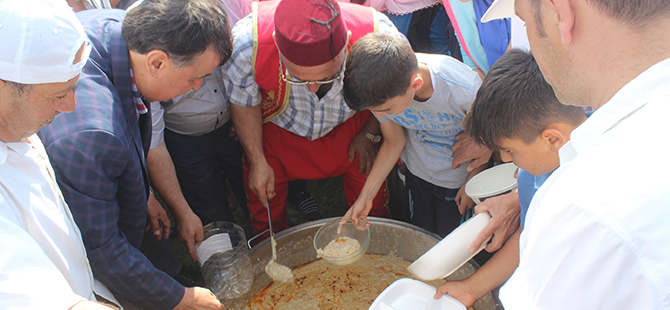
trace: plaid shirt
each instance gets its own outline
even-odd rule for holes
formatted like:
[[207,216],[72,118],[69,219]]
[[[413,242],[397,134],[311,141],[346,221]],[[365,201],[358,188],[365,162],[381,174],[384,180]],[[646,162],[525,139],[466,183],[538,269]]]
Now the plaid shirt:
[[[330,91],[320,99],[304,85],[291,85],[290,95],[286,110],[271,121],[275,124],[297,135],[313,140],[323,137],[335,127],[354,115],[355,111],[351,110],[344,101],[342,94],[342,80],[340,79],[334,82]],[[239,106],[249,107],[260,105],[261,97],[259,87],[255,81],[252,70],[253,36],[252,14],[237,22],[233,30],[234,50],[231,59],[222,68],[226,90],[230,97],[230,102]],[[385,15],[375,11],[373,16],[379,24],[378,33],[389,33],[406,40]]]
[[58,183],[80,229],[94,276],[114,291],[148,309],[171,309],[178,304],[184,294],[184,287],[165,273],[155,268],[140,250],[147,218],[147,179],[143,154],[151,137],[143,139],[131,90],[128,51],[121,34],[121,26],[125,13],[120,10],[91,10],[77,14],[94,46],[90,58],[79,80],[76,94],[77,104],[73,112],[63,114],[50,125],[43,128],[40,134],[55,170]]

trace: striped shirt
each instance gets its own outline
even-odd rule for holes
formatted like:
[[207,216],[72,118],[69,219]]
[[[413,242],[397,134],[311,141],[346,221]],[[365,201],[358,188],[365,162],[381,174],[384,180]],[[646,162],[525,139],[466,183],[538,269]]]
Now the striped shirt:
[[[290,85],[290,96],[285,111],[272,120],[273,123],[297,135],[313,140],[323,137],[335,127],[348,119],[356,113],[345,104],[342,94],[342,79],[337,79],[330,90],[323,98],[318,98],[316,94],[309,91],[306,85]],[[239,106],[248,107],[258,106],[261,102],[261,96],[259,88],[255,81],[252,70],[253,36],[252,14],[239,21],[233,29],[234,49],[232,57],[222,68],[226,90],[230,97],[230,102]],[[392,34],[406,41],[405,37],[401,34],[384,14],[375,11],[373,16],[378,24],[378,32]]]

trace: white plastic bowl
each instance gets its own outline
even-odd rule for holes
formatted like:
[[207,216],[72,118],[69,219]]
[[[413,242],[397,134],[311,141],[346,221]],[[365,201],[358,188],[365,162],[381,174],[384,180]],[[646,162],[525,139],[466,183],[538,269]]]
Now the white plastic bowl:
[[486,212],[478,214],[462,224],[425,253],[407,268],[411,273],[420,279],[426,281],[432,281],[437,279],[446,278],[463,265],[483,249],[489,240],[485,242],[473,253],[468,252],[470,245],[491,219],[491,216]]
[[465,306],[454,298],[448,295],[444,295],[438,299],[433,298],[437,288],[416,280],[407,278],[403,278],[396,281],[389,286],[378,296],[368,310],[466,310]]
[[500,195],[515,189],[517,186],[517,181],[514,176],[517,166],[512,163],[505,163],[485,170],[476,175],[469,180],[465,186],[465,193],[477,204],[484,200],[484,199]]

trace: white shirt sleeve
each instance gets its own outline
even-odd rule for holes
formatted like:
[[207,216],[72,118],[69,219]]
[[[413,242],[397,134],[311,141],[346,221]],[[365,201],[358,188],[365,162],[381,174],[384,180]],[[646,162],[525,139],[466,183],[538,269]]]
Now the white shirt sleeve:
[[160,102],[151,102],[152,124],[152,133],[150,149],[154,149],[164,142],[164,132],[165,128],[164,115],[164,110]]

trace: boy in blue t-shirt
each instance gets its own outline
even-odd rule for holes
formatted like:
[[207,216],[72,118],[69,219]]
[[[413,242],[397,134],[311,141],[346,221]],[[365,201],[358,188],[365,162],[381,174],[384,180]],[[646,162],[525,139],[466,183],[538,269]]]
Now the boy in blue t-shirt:
[[365,219],[370,209],[373,198],[400,156],[406,167],[406,186],[409,193],[412,223],[444,237],[460,224],[461,213],[475,205],[461,188],[468,179],[479,171],[467,172],[465,165],[458,169],[451,169],[453,155],[452,146],[458,133],[462,131],[462,122],[474,100],[481,81],[477,73],[461,62],[447,55],[414,53],[407,43],[391,36],[382,34],[368,34],[357,41],[352,47],[347,58],[344,78],[343,95],[346,102],[351,109],[358,111],[370,110],[379,119],[383,140],[371,171],[357,200],[342,219],[351,219],[360,229],[367,223]]
[[517,175],[518,187],[518,197],[521,207],[521,226],[494,256],[476,272],[466,279],[448,282],[437,288],[435,298],[439,298],[442,294],[448,294],[456,298],[468,307],[493,289],[501,285],[512,275],[519,262],[519,237],[524,225],[525,215],[531,200],[536,191],[559,165],[559,149],[568,141],[573,130],[586,120],[584,109],[580,107],[564,105],[559,102],[550,86],[545,80],[532,54],[518,50],[511,50],[500,58],[492,68],[480,88],[465,125],[467,132],[478,142],[494,150],[498,150],[503,161],[512,161],[520,168]]

